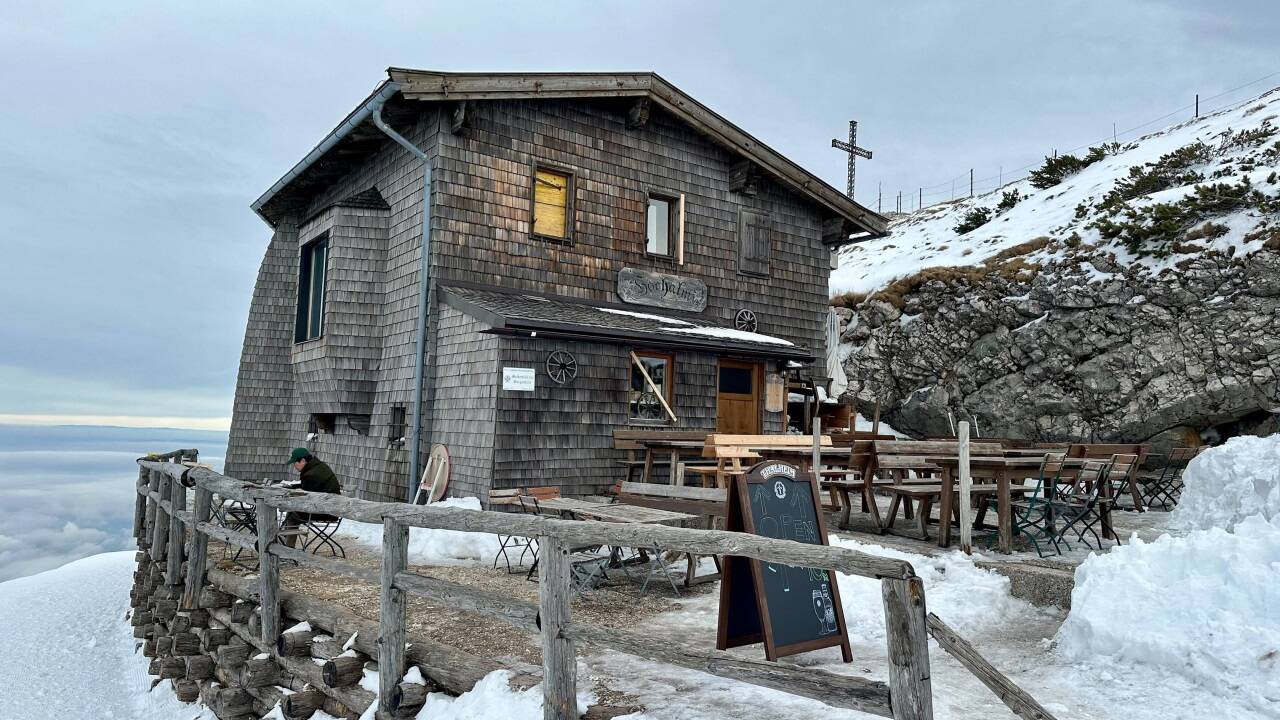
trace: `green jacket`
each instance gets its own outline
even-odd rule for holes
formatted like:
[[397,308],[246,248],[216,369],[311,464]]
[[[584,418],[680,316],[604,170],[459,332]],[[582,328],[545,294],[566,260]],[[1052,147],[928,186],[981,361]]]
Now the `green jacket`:
[[330,467],[322,461],[313,458],[308,461],[300,473],[301,488],[306,491],[341,494],[341,486],[337,477]]

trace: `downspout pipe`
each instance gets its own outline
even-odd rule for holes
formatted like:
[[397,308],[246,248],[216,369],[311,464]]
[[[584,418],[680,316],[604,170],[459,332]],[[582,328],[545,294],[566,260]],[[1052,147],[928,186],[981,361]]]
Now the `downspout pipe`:
[[421,453],[421,441],[423,422],[423,379],[425,364],[425,345],[429,308],[431,189],[431,163],[427,154],[389,126],[382,118],[382,110],[386,97],[375,103],[371,117],[374,124],[378,129],[407,150],[421,162],[423,173],[423,184],[421,246],[421,263],[419,275],[419,296],[417,321],[412,425],[409,440],[411,451],[408,487],[406,502],[413,503],[416,494],[420,475]]

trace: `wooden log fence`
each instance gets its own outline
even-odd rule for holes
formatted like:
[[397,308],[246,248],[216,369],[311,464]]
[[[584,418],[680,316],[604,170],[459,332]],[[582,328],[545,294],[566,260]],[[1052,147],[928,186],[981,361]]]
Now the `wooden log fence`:
[[[830,705],[902,720],[929,720],[933,717],[924,590],[909,563],[837,547],[805,544],[734,532],[558,519],[497,512],[378,502],[257,485],[225,477],[207,468],[170,462],[196,459],[193,450],[140,459],[134,529],[141,550],[133,594],[135,633],[142,642],[169,637],[169,651],[156,654],[157,668],[191,695],[190,681],[220,718],[260,711],[281,694],[275,685],[309,693],[287,705],[314,713],[321,699],[358,714],[377,701],[376,718],[395,718],[421,704],[425,691],[402,683],[408,665],[417,665],[433,688],[461,694],[501,665],[405,632],[407,593],[447,602],[453,607],[494,617],[541,636],[543,666],[540,673],[517,673],[511,682],[519,688],[542,682],[544,720],[578,718],[576,664],[578,642],[817,699]],[[630,631],[603,628],[576,621],[571,616],[570,548],[592,545],[647,547],[698,555],[734,555],[794,566],[833,570],[881,581],[890,661],[889,683],[789,664],[750,660],[723,651],[675,649]],[[536,539],[540,548],[538,605],[407,571],[407,547],[410,527],[523,536]],[[321,513],[384,526],[382,565],[379,572],[348,561],[304,553],[276,542],[280,511]],[[380,586],[380,614],[377,623],[356,617],[342,608],[281,589],[278,570],[281,558]],[[357,686],[328,686],[321,668],[308,657],[318,651],[310,636],[281,638],[283,617],[306,621],[340,640],[354,630],[354,649],[380,670],[377,697]],[[248,579],[211,567],[207,553],[209,538],[258,552],[258,577]],[[230,530],[211,523],[214,495],[255,508],[258,536]],[[181,657],[172,652],[174,616],[190,610],[203,610],[206,627],[184,628]],[[350,681],[351,661],[330,657],[337,678]],[[194,504],[188,509],[188,489],[194,489]]]

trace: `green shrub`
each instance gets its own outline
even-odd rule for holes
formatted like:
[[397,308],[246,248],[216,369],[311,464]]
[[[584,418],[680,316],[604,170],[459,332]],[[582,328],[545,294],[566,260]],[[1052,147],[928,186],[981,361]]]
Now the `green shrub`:
[[1256,128],[1232,132],[1228,129],[1219,146],[1220,151],[1224,152],[1236,149],[1248,149],[1260,145],[1278,131],[1268,120]]
[[1191,194],[1174,203],[1158,203],[1137,208],[1123,207],[1120,213],[1122,219],[1115,219],[1116,213],[1096,220],[1090,225],[1098,230],[1104,239],[1122,241],[1131,252],[1139,255],[1151,254],[1162,257],[1167,255],[1172,244],[1183,239],[1195,226],[1206,219],[1223,215],[1248,207],[1260,207],[1266,212],[1275,212],[1280,202],[1269,198],[1256,191],[1247,178],[1236,184],[1221,183],[1197,186]]
[[1019,191],[1016,189],[1002,193],[1001,199],[996,207],[996,214],[1005,212],[1013,208],[1018,203],[1021,198]]
[[1107,155],[1106,145],[1098,147],[1091,147],[1083,158],[1078,158],[1073,155],[1067,154],[1051,157],[1046,157],[1044,165],[1030,173],[1030,181],[1033,186],[1040,189],[1045,189],[1058,184],[1066,178],[1079,172],[1090,165],[1097,162]]
[[1203,175],[1189,168],[1208,162],[1212,155],[1210,148],[1202,142],[1196,142],[1164,155],[1155,162],[1129,168],[1129,176],[1116,182],[1114,189],[1106,195],[1100,205],[1104,209],[1115,210],[1124,202],[1160,191],[1202,181]]
[[992,218],[992,213],[991,209],[984,207],[975,207],[967,211],[962,219],[954,228],[958,234],[964,234],[977,228],[987,223]]

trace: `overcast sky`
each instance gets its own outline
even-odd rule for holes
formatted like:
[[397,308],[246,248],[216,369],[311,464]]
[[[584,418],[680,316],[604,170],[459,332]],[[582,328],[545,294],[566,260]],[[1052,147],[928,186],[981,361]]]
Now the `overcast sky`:
[[[882,183],[887,211],[896,193],[931,185],[926,200],[948,198],[951,178],[1007,176],[1048,152],[1095,142],[1188,105],[1279,71],[1280,4],[1271,2],[1065,2],[695,3],[543,2],[498,6],[481,2],[361,3],[65,3],[5,0],[0,6],[0,249],[0,421],[62,421],[77,415],[117,424],[226,425],[252,284],[270,232],[247,206],[341,120],[395,65],[444,70],[653,70],[839,188],[844,186],[845,158],[828,145],[859,119],[861,144],[876,156],[859,164],[858,200],[873,208]],[[1204,104],[1210,108],[1280,84],[1279,75]]]

